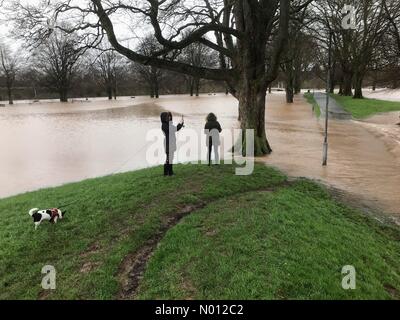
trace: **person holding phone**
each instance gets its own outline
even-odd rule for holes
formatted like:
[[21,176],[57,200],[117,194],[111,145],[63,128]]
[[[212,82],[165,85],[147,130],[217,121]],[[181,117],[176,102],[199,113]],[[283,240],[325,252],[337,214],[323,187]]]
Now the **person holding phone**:
[[174,175],[173,168],[173,162],[174,154],[177,150],[176,139],[176,132],[180,131],[184,126],[184,120],[182,115],[182,121],[176,127],[173,123],[173,117],[171,112],[162,112],[161,117],[162,126],[161,128],[163,132],[165,137],[164,141],[164,145],[166,156],[166,162],[164,165],[164,176],[170,176]]

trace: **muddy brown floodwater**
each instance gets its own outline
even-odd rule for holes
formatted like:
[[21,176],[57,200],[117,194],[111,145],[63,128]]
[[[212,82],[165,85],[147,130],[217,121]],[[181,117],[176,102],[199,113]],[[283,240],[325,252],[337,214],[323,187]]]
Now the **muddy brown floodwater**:
[[[145,134],[152,129],[160,129],[159,113],[170,109],[176,116],[185,115],[186,127],[202,132],[206,114],[213,111],[217,114],[223,128],[237,128],[237,102],[231,97],[218,94],[192,98],[185,96],[165,96],[156,101],[141,96],[135,99],[125,98],[110,102],[102,99],[94,99],[66,104],[50,102],[32,104],[21,103],[11,107],[0,108],[0,198],[28,191],[94,177],[146,167],[146,149],[149,145]],[[280,92],[267,96],[267,133],[274,152],[261,160],[284,171],[289,175],[313,178],[372,202],[378,207],[400,218],[400,127],[396,126],[399,114],[393,113],[378,115],[363,121],[330,121],[328,167],[322,167],[323,121],[316,118],[303,98],[298,96],[293,105],[286,104],[284,96]]]

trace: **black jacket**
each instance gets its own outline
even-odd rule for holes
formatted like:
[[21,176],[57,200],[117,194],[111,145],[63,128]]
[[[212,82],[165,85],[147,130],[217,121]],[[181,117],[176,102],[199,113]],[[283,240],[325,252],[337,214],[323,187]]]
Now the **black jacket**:
[[[206,140],[207,146],[209,146],[211,136],[213,138],[212,140],[212,144],[214,145],[218,145],[220,144],[219,133],[223,132],[220,124],[218,121],[208,121],[205,126],[204,130],[207,135],[207,139]],[[216,130],[218,131],[218,135],[212,134],[211,133],[212,130]]]

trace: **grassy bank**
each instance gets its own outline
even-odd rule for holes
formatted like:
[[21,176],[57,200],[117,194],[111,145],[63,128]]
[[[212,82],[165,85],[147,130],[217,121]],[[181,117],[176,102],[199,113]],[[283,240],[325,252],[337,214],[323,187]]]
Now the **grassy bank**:
[[317,117],[320,117],[321,115],[321,111],[319,106],[317,102],[316,102],[314,97],[313,94],[309,93],[305,93],[304,96],[306,98],[307,102],[311,104],[315,113]]
[[[234,176],[234,167],[225,165],[216,167],[181,165],[176,168],[177,175],[172,178],[161,176],[162,168],[155,168],[101,178],[39,191],[0,200],[0,299],[61,299],[114,299],[120,291],[119,275],[121,263],[128,254],[138,251],[158,232],[167,218],[184,207],[202,204],[202,209],[195,210],[168,231],[149,261],[137,293],[137,298],[270,298],[274,299],[297,298],[303,299],[316,298],[397,298],[400,287],[400,257],[399,230],[395,227],[384,226],[337,202],[322,188],[304,179],[289,184],[284,175],[273,169],[260,165],[256,166],[254,174],[247,177]],[[69,207],[65,219],[56,225],[43,223],[36,232],[27,211],[33,207],[51,207],[77,200]],[[357,275],[357,289],[351,292],[341,289],[341,268],[348,264],[356,266]],[[44,265],[53,265],[57,271],[57,289],[50,292],[41,290],[41,270]]]
[[400,111],[400,102],[387,101],[383,100],[371,99],[363,98],[365,99],[354,99],[350,97],[335,94],[331,96],[339,103],[340,103],[347,112],[351,113],[354,118],[359,119],[365,118],[373,115],[377,113],[397,111]]

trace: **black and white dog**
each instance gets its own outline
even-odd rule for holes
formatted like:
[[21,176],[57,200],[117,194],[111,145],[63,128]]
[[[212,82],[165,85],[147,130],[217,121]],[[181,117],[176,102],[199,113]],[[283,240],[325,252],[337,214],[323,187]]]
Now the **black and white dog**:
[[41,222],[46,220],[52,223],[57,223],[57,220],[63,218],[66,212],[56,208],[43,210],[39,210],[38,208],[34,208],[29,211],[29,214],[33,219],[35,226],[35,231],[37,228],[41,223]]

